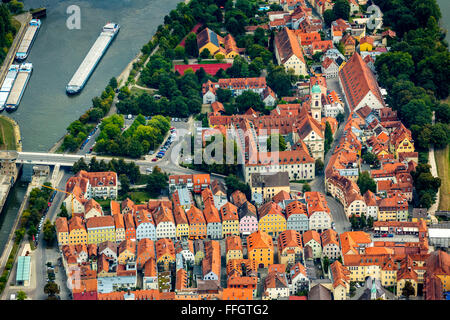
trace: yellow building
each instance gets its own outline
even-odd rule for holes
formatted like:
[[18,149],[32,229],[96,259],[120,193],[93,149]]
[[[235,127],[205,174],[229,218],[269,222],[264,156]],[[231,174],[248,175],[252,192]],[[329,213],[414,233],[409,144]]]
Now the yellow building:
[[119,243],[126,239],[125,233],[125,229],[123,216],[124,215],[119,212],[113,216],[115,227],[115,240],[118,244]]
[[87,233],[84,225],[80,217],[76,216],[73,216],[69,222],[69,236],[68,240],[69,244],[73,245],[80,244],[87,244]]
[[406,153],[415,152],[415,150],[410,130],[405,127],[401,125],[392,132],[390,136],[390,145],[389,143],[391,154],[392,152],[397,159],[399,153]]
[[240,235],[238,209],[235,205],[229,202],[225,203],[220,209],[220,213],[222,221],[222,235],[225,237],[229,235]]
[[112,216],[100,216],[98,217],[94,217],[87,219],[86,224],[88,237],[87,242],[89,244],[98,244],[106,241],[110,241],[115,242],[116,240],[116,233],[114,219]]
[[58,217],[55,222],[55,226],[57,235],[58,245],[61,246],[69,244],[69,236],[67,219],[64,217]]
[[273,243],[272,237],[263,231],[258,230],[247,237],[247,245],[248,259],[254,261],[259,268],[266,268],[273,263],[273,258],[274,254]]
[[283,191],[289,193],[290,193],[289,174],[288,172],[278,172],[273,174],[267,175],[268,174],[252,173],[251,175],[250,184],[252,195],[256,193],[261,195],[264,201],[272,199],[274,196]]
[[387,287],[393,286],[396,285],[397,281],[397,269],[396,265],[392,259],[393,258],[389,258],[386,262],[381,268],[380,275],[380,279],[382,286]]
[[272,202],[267,202],[258,209],[260,219],[259,217],[258,229],[266,233],[272,237],[276,237],[282,232],[286,230],[286,220],[279,205]]
[[187,218],[184,209],[180,206],[175,206],[174,210],[173,211],[174,217],[176,224],[176,236],[178,239],[187,238],[189,237],[189,226]]
[[126,264],[127,261],[134,261],[136,257],[136,245],[135,241],[129,240],[124,240],[119,244],[118,253],[118,257],[117,259],[119,264]]
[[243,259],[243,253],[242,242],[240,236],[230,236],[226,238],[226,262],[227,264],[229,260],[236,259]]
[[239,50],[233,37],[229,34],[223,38],[210,29],[209,28],[205,28],[197,34],[197,44],[199,51],[200,55],[206,48],[212,56],[215,57],[220,54],[224,56],[224,58],[228,59],[232,59],[238,55],[239,55]]
[[365,36],[360,38],[360,50],[361,52],[366,51],[370,52],[371,51],[374,49],[374,40],[372,37],[368,36]]

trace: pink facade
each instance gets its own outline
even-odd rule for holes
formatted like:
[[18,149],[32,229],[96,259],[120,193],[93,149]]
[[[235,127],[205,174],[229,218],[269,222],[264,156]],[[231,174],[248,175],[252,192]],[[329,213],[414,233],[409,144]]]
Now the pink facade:
[[247,235],[257,231],[258,229],[258,221],[256,217],[257,216],[248,215],[243,217],[242,217],[240,221],[240,232],[241,234],[245,234]]

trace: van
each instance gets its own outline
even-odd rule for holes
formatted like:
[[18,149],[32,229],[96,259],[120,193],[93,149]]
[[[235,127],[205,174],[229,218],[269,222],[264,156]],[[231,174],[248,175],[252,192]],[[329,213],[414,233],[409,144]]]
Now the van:
[[127,118],[128,119],[132,119],[132,115],[130,113]]

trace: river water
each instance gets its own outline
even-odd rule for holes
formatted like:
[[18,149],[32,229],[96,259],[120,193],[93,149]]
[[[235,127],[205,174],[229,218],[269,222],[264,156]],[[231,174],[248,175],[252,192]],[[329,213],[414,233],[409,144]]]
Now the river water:
[[[21,130],[24,151],[47,151],[66,131],[67,126],[89,108],[93,97],[100,95],[111,77],[119,75],[127,65],[139,52],[142,47],[153,35],[166,14],[176,7],[179,0],[98,0],[81,1],[41,0],[24,0],[26,9],[42,7],[47,7],[47,17],[43,19],[43,23],[27,61],[33,63],[33,74],[17,111],[9,115],[18,122]],[[70,97],[65,94],[65,87],[97,38],[102,28],[108,22],[118,22],[121,26],[120,32],[106,53],[80,95]],[[70,16],[67,12],[67,8],[73,5],[80,7],[80,16],[81,28],[70,30],[65,24]]]
[[[118,76],[155,32],[158,25],[162,23],[165,15],[175,8],[179,0],[101,0],[79,1],[43,0],[25,0],[25,9],[43,7],[47,7],[47,17],[43,19],[43,23],[27,61],[33,63],[34,70],[17,112],[8,115],[16,120],[20,127],[24,151],[46,151],[53,146],[56,141],[63,136],[68,125],[86,111],[91,105],[92,98],[101,94],[111,77]],[[65,92],[66,85],[97,38],[102,28],[108,22],[118,22],[121,26],[121,31],[103,58],[80,95],[68,97]],[[0,217],[0,252],[2,252],[26,191],[26,184],[18,183],[11,191],[8,201]],[[66,12],[69,5],[77,5],[80,9],[81,30],[69,30],[65,24],[69,16]]]

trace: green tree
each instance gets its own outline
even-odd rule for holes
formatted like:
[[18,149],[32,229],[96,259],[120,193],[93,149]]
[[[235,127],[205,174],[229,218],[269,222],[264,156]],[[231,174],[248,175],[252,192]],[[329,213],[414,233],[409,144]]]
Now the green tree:
[[44,224],[43,228],[44,236],[44,240],[49,244],[53,243],[54,240],[56,236],[56,230],[54,225],[47,219]]
[[367,171],[363,171],[359,176],[357,182],[357,184],[360,189],[361,194],[365,194],[366,191],[369,190],[375,193],[376,191],[376,183]]
[[130,181],[128,177],[124,174],[121,174],[119,177],[120,184],[121,186],[121,190],[122,194],[125,194],[129,192],[130,190]]
[[327,10],[325,10],[323,14],[323,18],[325,22],[326,26],[330,26],[332,22],[336,20],[333,10],[329,9]]
[[18,291],[16,297],[16,299],[22,301],[27,299],[27,296],[25,292],[23,291]]
[[230,102],[231,98],[232,98],[232,94],[231,90],[227,89],[218,88],[216,91],[218,101],[222,103]]
[[53,297],[60,293],[60,289],[58,285],[55,282],[51,281],[47,283],[44,288],[44,293],[48,295],[49,297]]
[[205,48],[201,51],[200,56],[203,59],[207,59],[211,58],[211,54],[208,48]]
[[318,175],[322,174],[324,169],[324,163],[321,159],[317,159],[316,161],[315,159],[315,174]]
[[109,82],[109,86],[113,88],[114,89],[116,89],[118,87],[118,83],[116,78],[114,77],[112,78],[111,78]]
[[311,191],[311,187],[308,183],[304,183],[302,186],[302,191],[305,192],[309,192]]
[[186,37],[185,42],[185,51],[187,55],[193,57],[197,57],[198,55],[197,37],[195,33],[191,33]]
[[350,14],[350,5],[348,1],[346,0],[336,0],[332,10],[335,19],[341,18],[345,20],[349,20]]
[[235,99],[236,103],[236,106],[239,113],[245,113],[249,108],[253,108],[256,111],[264,112],[265,110],[265,106],[261,99],[261,97],[259,94],[249,90],[245,90],[244,92]]
[[[287,146],[286,145],[285,137],[279,134],[272,134],[268,137],[267,142],[267,150],[270,151],[285,151]],[[272,150],[272,140],[274,139],[278,140],[278,150]]]

